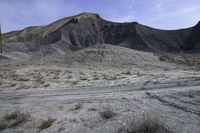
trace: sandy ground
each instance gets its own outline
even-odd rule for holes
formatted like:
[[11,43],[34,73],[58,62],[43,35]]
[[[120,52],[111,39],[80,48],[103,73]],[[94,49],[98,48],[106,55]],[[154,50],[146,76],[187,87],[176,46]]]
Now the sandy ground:
[[[19,132],[36,133],[34,132],[49,133],[53,133],[57,132],[66,133],[119,133],[124,128],[129,128],[130,121],[139,121],[145,116],[159,119],[170,130],[176,133],[199,133],[200,129],[200,77],[199,71],[179,64],[161,61],[158,56],[151,53],[140,52],[123,48],[118,49],[117,54],[111,51],[116,51],[115,47],[101,53],[91,49],[83,51],[77,52],[71,55],[63,56],[53,59],[41,59],[7,65],[0,65],[0,113],[1,121],[7,115],[17,111],[29,114],[29,119],[11,128],[0,130],[1,133]],[[38,128],[44,120],[50,118],[55,119],[50,127],[43,129]],[[101,112],[106,110],[110,110],[115,114],[111,119],[106,119],[101,116]],[[91,58],[89,57],[95,57],[95,61]]]

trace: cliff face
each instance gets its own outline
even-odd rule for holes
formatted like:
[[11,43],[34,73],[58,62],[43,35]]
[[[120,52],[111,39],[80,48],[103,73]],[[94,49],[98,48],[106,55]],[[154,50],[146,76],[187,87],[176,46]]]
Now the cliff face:
[[[5,50],[8,51],[12,51],[17,49],[18,51],[22,52],[29,51],[27,52],[38,51],[42,51],[39,53],[46,53],[44,52],[50,53],[54,51],[56,53],[64,53],[68,51],[81,49],[89,46],[92,45],[103,43],[103,39],[101,36],[101,34],[98,22],[99,22],[100,18],[97,14],[92,14],[84,13],[79,15],[62,19],[51,24],[46,26],[36,27],[29,27],[24,29],[20,31],[16,31],[4,34],[3,36],[4,38]],[[30,49],[30,44],[32,48]]]
[[154,29],[137,23],[136,22],[130,23],[117,23],[111,22],[104,20],[97,14],[83,13],[78,15],[62,19],[55,22],[46,26],[39,26],[29,27],[19,31],[15,31],[4,34],[3,36],[5,47],[4,45],[4,50],[8,52],[15,51],[30,53],[34,54],[35,53],[42,56],[46,54],[64,54],[70,51],[81,49],[94,45],[105,43],[107,43],[144,51],[185,51],[192,50],[199,46],[200,39],[200,24],[192,28],[185,29],[181,30],[175,30],[171,31]]
[[186,50],[184,49],[183,49],[185,45],[185,41],[188,37],[190,34],[192,29],[190,27],[189,29],[177,30],[170,31],[164,30],[160,30],[152,28],[136,23],[128,23],[118,24],[110,22],[106,22],[104,21],[102,30],[102,34],[105,42],[111,44],[118,45],[134,49],[145,51],[175,51]]
[[187,50],[200,51],[200,22],[195,26],[193,27],[195,28],[193,28],[191,33],[185,42],[185,49]]

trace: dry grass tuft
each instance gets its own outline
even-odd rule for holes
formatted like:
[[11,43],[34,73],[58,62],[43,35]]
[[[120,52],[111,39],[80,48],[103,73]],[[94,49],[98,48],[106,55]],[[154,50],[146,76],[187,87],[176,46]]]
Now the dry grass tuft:
[[46,120],[42,120],[41,122],[41,126],[40,124],[39,129],[43,130],[44,129],[51,127],[52,125],[56,120],[56,119],[50,117]]
[[72,111],[73,110],[78,110],[82,107],[81,103],[76,101],[73,105]]
[[160,55],[159,58],[160,61],[167,61],[171,58],[169,56],[165,55]]
[[157,119],[149,118],[143,118],[142,121],[136,121],[132,120],[125,129],[125,127],[121,128],[118,133],[171,133],[173,132],[169,131],[167,127],[162,122]]
[[25,122],[29,119],[30,115],[28,115],[28,114],[17,111],[15,112],[14,112],[10,114],[5,115],[0,121],[0,130],[2,130],[8,128],[12,128],[17,126]]

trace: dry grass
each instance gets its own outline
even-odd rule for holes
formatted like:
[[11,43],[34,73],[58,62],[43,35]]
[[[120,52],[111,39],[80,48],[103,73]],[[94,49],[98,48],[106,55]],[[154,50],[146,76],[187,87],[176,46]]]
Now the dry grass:
[[106,74],[102,75],[103,77],[103,79],[108,80],[117,80],[117,79],[116,75],[104,75]]
[[82,106],[82,104],[81,103],[76,101],[73,105],[72,111],[73,110],[79,110]]
[[99,77],[94,77],[93,80],[99,80]]
[[0,131],[6,129],[8,127],[6,121],[1,120],[0,123]]
[[78,84],[80,82],[77,80],[73,80],[69,81],[66,81],[66,83],[69,83],[74,86]]
[[1,120],[0,123],[0,130],[2,130],[8,128],[12,128],[17,126],[25,122],[29,119],[30,115],[28,115],[28,114],[17,111],[15,112],[14,112],[10,114],[5,115]]
[[[18,90],[27,89],[31,88],[31,86],[23,85],[24,84],[20,85],[14,89]],[[32,88],[33,88],[33,87],[32,86]]]
[[131,71],[129,70],[122,72],[122,74],[129,75],[131,75]]
[[71,79],[72,77],[72,75],[67,76],[68,79]]
[[162,122],[157,119],[153,118],[143,118],[142,121],[138,120],[138,121],[133,120],[129,123],[127,127],[122,127],[119,131],[118,133],[172,133],[172,132],[168,130],[168,129]]
[[200,59],[194,59],[190,58],[192,59],[186,58],[188,59],[184,59],[184,61],[182,63],[188,66],[199,66],[200,64]]
[[160,55],[159,58],[160,61],[167,61],[171,58],[169,56],[165,55]]
[[16,83],[8,82],[1,82],[1,87],[4,88],[11,88],[16,86],[17,84]]
[[23,82],[28,81],[29,81],[29,79],[25,77],[16,77],[15,80],[18,81],[25,81]]
[[51,125],[57,120],[55,119],[50,117],[46,120],[42,120],[41,122],[41,126],[40,124],[39,129],[43,130],[44,129],[51,127]]
[[89,80],[86,78],[88,77],[80,77],[79,79],[83,81]]
[[41,120],[34,120],[30,121],[28,124],[27,122],[27,126],[25,127],[30,128],[32,129],[40,126],[41,122]]
[[47,87],[46,88],[50,86],[50,84],[44,84],[43,87]]

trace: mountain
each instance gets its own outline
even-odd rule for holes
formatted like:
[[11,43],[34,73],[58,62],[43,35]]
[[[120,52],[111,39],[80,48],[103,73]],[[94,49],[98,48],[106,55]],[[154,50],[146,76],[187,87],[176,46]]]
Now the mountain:
[[200,51],[200,21],[192,30],[192,31],[190,35],[185,42],[185,49],[189,50],[193,50]]
[[163,51],[167,52],[188,51],[200,50],[200,23],[193,27],[187,29],[175,30],[163,30],[157,29],[142,25],[136,22],[126,23],[120,23],[112,22],[102,19],[98,14],[88,13],[81,13],[81,14],[74,16],[61,19],[46,26],[36,26],[28,27],[22,30],[9,32],[4,34],[3,33],[4,49],[5,52],[21,52],[26,53],[31,56],[41,56],[61,54],[65,54],[68,52],[85,48],[90,46],[102,44],[111,44],[138,50],[147,51],[159,52]]

